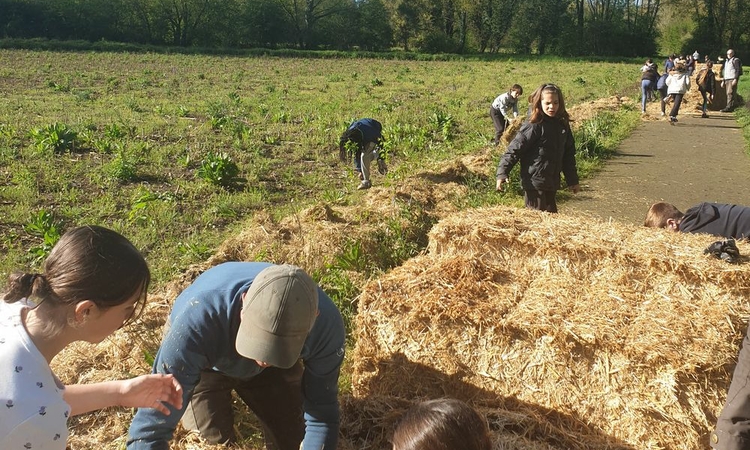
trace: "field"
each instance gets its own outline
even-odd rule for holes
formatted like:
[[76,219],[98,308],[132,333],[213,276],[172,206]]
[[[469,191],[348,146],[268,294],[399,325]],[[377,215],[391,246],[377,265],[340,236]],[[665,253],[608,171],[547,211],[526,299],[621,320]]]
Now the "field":
[[[456,171],[451,177],[463,188],[441,199],[453,210],[504,203],[519,204],[518,191],[506,195],[494,194],[494,170],[499,150],[487,147],[493,131],[487,110],[493,98],[517,82],[529,93],[541,83],[553,82],[562,88],[569,108],[617,95],[636,95],[638,63],[542,59],[482,61],[393,61],[362,59],[292,59],[120,53],[73,53],[0,50],[0,90],[4,99],[0,107],[0,234],[3,250],[0,277],[15,269],[36,270],[58,235],[70,226],[93,223],[112,227],[127,236],[144,252],[155,275],[152,315],[130,334],[118,333],[113,339],[115,350],[73,349],[60,364],[91,357],[84,365],[59,368],[66,382],[96,380],[98,375],[123,376],[147,369],[146,356],[155,350],[156,336],[175,289],[219,251],[228,258],[282,260],[272,243],[232,254],[225,244],[251,230],[269,232],[257,223],[299,222],[311,209],[327,214],[332,205],[352,213],[339,219],[351,225],[335,236],[333,226],[326,249],[283,260],[304,266],[330,292],[351,321],[360,288],[366,280],[420,253],[426,245],[426,233],[439,216],[435,202],[404,201],[397,194],[419,177],[421,190],[432,193],[435,174],[445,177],[458,158],[484,155],[478,171]],[[385,177],[375,176],[373,191],[360,192],[349,164],[338,162],[338,136],[354,118],[372,116],[383,122],[390,173]],[[636,108],[625,102],[620,110],[578,121],[582,172],[594,170],[604,153],[637,122]],[[77,421],[74,448],[93,448],[113,439],[111,435],[98,439],[89,429],[104,419],[99,415]],[[368,222],[380,227],[369,244],[350,226]],[[127,414],[120,414],[114,431],[127,424]],[[122,438],[114,440],[111,448],[121,448]],[[518,109],[525,111],[525,94]]]

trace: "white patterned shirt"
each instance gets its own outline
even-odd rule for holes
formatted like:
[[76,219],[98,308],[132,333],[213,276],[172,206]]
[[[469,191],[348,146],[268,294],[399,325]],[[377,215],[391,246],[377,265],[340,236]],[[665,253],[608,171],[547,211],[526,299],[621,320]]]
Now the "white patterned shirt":
[[68,435],[67,420],[70,413],[70,407],[63,399],[64,386],[51,370],[46,360],[33,343],[21,320],[21,313],[26,306],[21,302],[10,304],[0,300],[0,450],[65,450]]

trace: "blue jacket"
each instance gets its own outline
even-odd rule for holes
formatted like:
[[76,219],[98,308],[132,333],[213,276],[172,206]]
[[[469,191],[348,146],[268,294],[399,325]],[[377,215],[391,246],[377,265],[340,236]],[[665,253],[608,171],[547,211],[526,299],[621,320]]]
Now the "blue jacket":
[[574,137],[568,124],[560,120],[544,115],[543,119],[537,123],[526,121],[509,145],[506,152],[502,157],[497,169],[497,179],[507,179],[514,165],[520,160],[521,165],[520,176],[523,190],[554,191],[560,190],[561,180],[560,172],[564,173],[567,185],[571,186],[579,184],[576,165]]
[[744,239],[750,238],[750,208],[738,205],[703,202],[688,209],[679,223],[679,230],[683,232],[700,233],[705,233],[727,238]]
[[361,144],[365,144],[370,142],[379,143],[382,137],[382,127],[381,123],[374,119],[368,118],[363,118],[352,123],[347,129],[345,134],[346,134],[355,129],[359,130],[362,135],[362,140]]
[[[131,423],[127,445],[128,450],[160,449],[167,450],[175,428],[183,414],[202,371],[211,369],[239,379],[250,379],[264,370],[253,360],[240,356],[235,349],[235,341],[239,326],[242,303],[240,294],[245,293],[259,272],[272,264],[253,262],[228,262],[214,267],[203,273],[177,297],[170,315],[170,326],[157,353],[153,373],[172,373],[184,389],[182,410],[171,409],[172,413],[168,417],[153,409],[139,409]],[[339,311],[330,298],[319,287],[319,315],[304,345],[300,356],[304,363],[303,385],[303,403],[306,432],[303,443],[303,449],[336,449],[339,427],[338,381],[340,368],[344,358],[345,336],[344,324]]]

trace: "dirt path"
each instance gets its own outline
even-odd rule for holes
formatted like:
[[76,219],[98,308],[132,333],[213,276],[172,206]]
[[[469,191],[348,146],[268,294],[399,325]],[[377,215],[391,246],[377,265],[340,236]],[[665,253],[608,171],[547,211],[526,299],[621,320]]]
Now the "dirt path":
[[[642,224],[648,209],[653,202],[662,201],[672,203],[682,211],[702,201],[750,205],[750,158],[744,152],[745,144],[739,127],[733,115],[712,111],[709,118],[703,120],[698,112],[688,109],[678,116],[679,122],[672,126],[666,120],[644,120],[631,136],[621,144],[615,157],[607,162],[602,172],[582,183],[582,192],[559,206],[562,213],[579,213],[636,225]],[[650,104],[649,109],[657,110],[657,104]]]

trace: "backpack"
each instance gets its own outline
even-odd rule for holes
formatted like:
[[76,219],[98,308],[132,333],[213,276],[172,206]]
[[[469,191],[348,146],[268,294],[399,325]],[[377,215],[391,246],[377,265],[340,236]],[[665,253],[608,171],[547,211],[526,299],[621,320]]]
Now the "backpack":
[[657,90],[664,90],[667,88],[666,84],[666,80],[668,76],[668,73],[663,73],[657,82]]
[[705,90],[706,86],[708,72],[708,68],[704,68],[702,69],[701,69],[696,79],[696,82],[699,88]]
[[737,61],[738,70],[737,72],[738,76],[742,76],[743,74],[743,67],[741,61],[738,59],[740,58],[735,58]]

